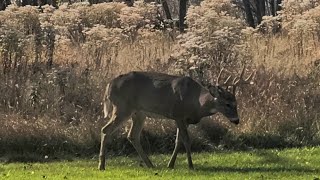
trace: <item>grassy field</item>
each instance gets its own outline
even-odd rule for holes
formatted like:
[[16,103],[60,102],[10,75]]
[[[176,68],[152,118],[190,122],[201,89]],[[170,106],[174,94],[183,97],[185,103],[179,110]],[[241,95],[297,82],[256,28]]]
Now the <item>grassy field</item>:
[[93,179],[164,179],[311,179],[318,180],[320,177],[320,147],[315,148],[290,149],[280,150],[254,150],[243,152],[230,151],[226,152],[198,153],[193,154],[193,158],[195,166],[195,170],[188,170],[185,154],[180,154],[177,160],[175,169],[170,169],[166,168],[166,164],[169,160],[169,155],[155,155],[150,157],[157,167],[153,169],[148,169],[139,165],[139,161],[137,157],[115,157],[109,159],[106,172],[97,170],[97,161],[95,158],[91,159],[80,159],[56,161],[41,163],[2,163],[0,167],[0,179]]

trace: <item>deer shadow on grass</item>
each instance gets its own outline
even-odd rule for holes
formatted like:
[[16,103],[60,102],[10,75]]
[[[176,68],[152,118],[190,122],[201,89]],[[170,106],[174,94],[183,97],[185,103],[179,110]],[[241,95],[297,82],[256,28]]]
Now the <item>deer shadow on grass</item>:
[[[239,166],[223,166],[219,165],[215,166],[211,166],[207,164],[201,165],[197,165],[196,171],[209,172],[231,172],[240,173],[259,172],[263,173],[264,172],[271,172],[275,173],[282,172],[287,172],[310,173],[320,173],[320,169],[313,168],[309,166],[301,166],[296,160],[284,157],[280,157],[275,153],[262,150],[262,151],[257,152],[253,152],[252,155],[259,157],[260,160],[258,161],[256,166],[252,165],[251,167],[246,166],[251,162],[247,162],[239,163]],[[270,165],[269,167],[262,165],[267,165],[265,164]],[[271,168],[272,164],[277,166],[272,167]]]
[[229,172],[240,173],[259,172],[275,172],[273,173],[282,172],[286,172],[313,173],[320,173],[320,170],[308,168],[306,167],[230,167],[232,166],[228,167],[224,166],[225,167],[219,166],[215,166],[211,167],[198,165],[198,166],[196,169],[196,171],[205,172]]

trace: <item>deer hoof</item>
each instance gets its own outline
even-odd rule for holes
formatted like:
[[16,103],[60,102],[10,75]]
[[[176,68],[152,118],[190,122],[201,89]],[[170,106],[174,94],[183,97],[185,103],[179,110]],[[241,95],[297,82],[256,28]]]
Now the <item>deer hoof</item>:
[[105,169],[105,167],[101,165],[100,164],[98,168],[100,171],[104,171]]
[[168,167],[170,169],[174,169],[174,165],[172,164],[168,164],[167,168]]

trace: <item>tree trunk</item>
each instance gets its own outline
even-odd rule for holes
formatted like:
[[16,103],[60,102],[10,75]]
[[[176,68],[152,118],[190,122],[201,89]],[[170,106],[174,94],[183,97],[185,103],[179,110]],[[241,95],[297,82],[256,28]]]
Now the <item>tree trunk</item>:
[[260,24],[262,20],[262,17],[266,15],[265,6],[265,0],[257,0],[259,1],[255,1],[256,7],[257,25],[258,24]]
[[[88,1],[90,5],[97,4],[97,0],[88,0]],[[108,2],[113,2],[111,1],[110,1]]]
[[275,10],[279,11],[283,9],[282,8],[280,5],[282,2],[282,0],[277,0],[277,9]]
[[0,0],[0,10],[5,10],[6,6],[5,5],[5,0]]
[[32,5],[34,6],[38,6],[38,0],[32,0]]
[[164,11],[166,15],[166,18],[172,20],[172,19],[169,7],[166,0],[161,0],[161,3]]
[[5,0],[6,4],[5,3],[6,8],[8,5],[11,5],[11,0]]
[[51,5],[56,8],[58,9],[57,0],[51,0]]
[[[168,24],[170,28],[173,28],[174,27],[174,23],[173,23],[171,14],[168,4],[166,0],[161,0],[161,2],[165,15],[167,20],[170,20]],[[165,26],[166,26],[165,20],[164,22]]]
[[185,19],[186,15],[187,7],[187,0],[179,0],[179,30],[180,32],[184,32],[185,25],[184,24]]
[[277,11],[280,11],[281,10],[281,6],[279,6],[282,2],[282,0],[270,0],[270,5],[272,16],[276,16],[277,15]]
[[251,7],[250,5],[250,1],[248,0],[243,0],[245,11],[246,16],[246,20],[249,26],[254,28],[255,26],[254,20]]
[[30,5],[33,6],[38,6],[38,0],[22,0],[21,3],[22,6]]
[[5,10],[7,6],[11,4],[11,1],[9,0],[0,0],[0,10]]
[[271,15],[274,16],[276,15],[276,11],[275,6],[276,8],[275,4],[275,0],[270,0],[270,5]]
[[273,2],[274,6],[274,16],[278,15],[277,14],[278,6],[277,0],[274,0],[274,4]]

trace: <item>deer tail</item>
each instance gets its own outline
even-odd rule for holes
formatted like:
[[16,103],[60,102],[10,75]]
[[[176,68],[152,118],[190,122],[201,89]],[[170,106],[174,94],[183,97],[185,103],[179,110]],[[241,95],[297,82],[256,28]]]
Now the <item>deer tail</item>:
[[111,103],[110,102],[109,97],[110,93],[109,91],[110,83],[108,83],[106,87],[106,88],[103,98],[103,106],[104,118],[105,118],[109,117],[113,108]]

